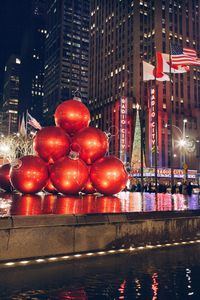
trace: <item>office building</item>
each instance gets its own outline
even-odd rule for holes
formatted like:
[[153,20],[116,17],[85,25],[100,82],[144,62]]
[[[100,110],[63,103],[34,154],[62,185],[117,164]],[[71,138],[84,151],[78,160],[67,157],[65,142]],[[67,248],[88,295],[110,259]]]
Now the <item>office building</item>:
[[44,60],[46,31],[45,19],[46,11],[45,0],[33,0],[32,3],[30,15],[30,23],[25,33],[22,41],[21,54],[21,62],[20,85],[20,91],[19,112],[21,117],[28,110],[31,115],[41,122],[43,121],[43,109],[44,87]]
[[44,114],[47,124],[51,124],[53,121],[53,115],[58,104],[64,100],[71,98],[76,90],[78,90],[81,96],[83,101],[87,101],[88,93],[88,61],[89,39],[89,0],[48,0],[47,17],[47,34],[46,39],[45,62],[44,99]]
[[19,77],[20,71],[21,61],[19,57],[13,54],[9,58],[7,62],[5,67],[4,80],[3,92],[2,119],[2,128],[1,132],[6,135],[16,133],[18,130],[18,114],[19,92]]
[[[156,91],[156,101],[158,101],[158,167],[170,167],[171,163],[175,167],[182,168],[184,159],[190,169],[195,169],[197,165],[196,144],[199,139],[200,121],[200,68],[193,66],[188,73],[171,75],[173,83],[170,88],[170,81],[157,82],[157,88],[154,81],[142,82],[142,59],[155,65],[156,50],[168,54],[170,50],[170,42],[185,47],[196,49],[198,56],[200,56],[200,38],[199,34],[200,14],[200,6],[198,0],[161,0],[152,0],[148,1],[138,0],[109,1],[97,0],[92,0],[90,15],[90,36],[89,103],[93,113],[93,124],[105,130],[110,131],[112,136],[110,153],[119,156],[127,163],[131,163],[137,108],[140,109],[140,117],[143,127],[145,151],[145,164],[150,167],[155,165],[154,148],[152,142],[152,120],[149,115],[150,109],[150,96]],[[184,136],[187,146],[182,148],[180,141]],[[171,122],[171,114],[173,127],[169,127]],[[171,146],[171,128],[173,137]],[[172,102],[171,107],[170,98]]]

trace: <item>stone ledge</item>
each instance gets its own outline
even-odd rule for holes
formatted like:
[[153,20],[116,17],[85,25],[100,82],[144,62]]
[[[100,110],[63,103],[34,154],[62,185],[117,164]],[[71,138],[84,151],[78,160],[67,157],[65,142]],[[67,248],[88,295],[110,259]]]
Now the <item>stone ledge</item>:
[[59,226],[74,226],[98,224],[119,223],[134,222],[152,220],[160,220],[188,218],[200,218],[200,210],[192,210],[190,211],[179,211],[145,212],[140,212],[124,213],[120,213],[112,214],[114,213],[102,214],[97,214],[75,215],[48,215],[26,216],[16,216],[0,218],[0,229],[8,229],[26,227],[39,227],[46,226],[44,227]]

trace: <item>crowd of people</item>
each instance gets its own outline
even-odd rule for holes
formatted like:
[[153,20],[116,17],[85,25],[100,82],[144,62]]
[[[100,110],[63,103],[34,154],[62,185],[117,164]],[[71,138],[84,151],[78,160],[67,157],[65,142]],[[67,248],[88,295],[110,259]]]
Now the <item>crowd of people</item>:
[[155,184],[150,183],[152,182],[147,183],[146,182],[142,188],[142,186],[140,182],[139,181],[135,184],[131,184],[130,188],[126,190],[130,190],[132,192],[147,192],[151,193],[156,191],[159,193],[163,193],[170,192],[173,194],[178,193],[186,195],[192,195],[193,187],[193,185],[189,182],[184,181],[180,184],[174,184],[172,187],[166,183],[158,183],[157,188],[156,188]]

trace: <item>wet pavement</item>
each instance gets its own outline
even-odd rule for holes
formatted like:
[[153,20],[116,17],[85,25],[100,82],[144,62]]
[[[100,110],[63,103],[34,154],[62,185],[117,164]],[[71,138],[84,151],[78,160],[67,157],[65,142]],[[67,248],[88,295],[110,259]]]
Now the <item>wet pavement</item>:
[[143,212],[166,211],[173,211],[196,210],[200,209],[200,202],[199,195],[193,194],[195,195],[190,196],[179,194],[173,194],[175,195],[160,193],[157,194],[153,193],[122,192],[114,196],[87,195],[75,196],[70,196],[47,194],[43,193],[35,195],[24,195],[16,194],[0,193],[0,217],[13,216],[11,215],[31,216],[36,215],[57,214],[61,215],[66,214],[93,214],[114,213]]

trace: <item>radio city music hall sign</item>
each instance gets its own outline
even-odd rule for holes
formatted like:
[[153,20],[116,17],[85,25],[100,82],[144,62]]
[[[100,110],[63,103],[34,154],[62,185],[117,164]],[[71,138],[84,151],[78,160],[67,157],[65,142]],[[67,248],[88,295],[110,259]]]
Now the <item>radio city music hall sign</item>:
[[156,151],[155,150],[156,136],[156,92],[154,88],[152,88],[150,94],[150,99],[151,115],[150,114],[151,118],[150,124],[151,126],[151,138],[152,150]]
[[122,97],[120,103],[120,148],[121,158],[124,159],[126,150],[127,138],[126,130],[127,124],[127,99],[126,97]]

